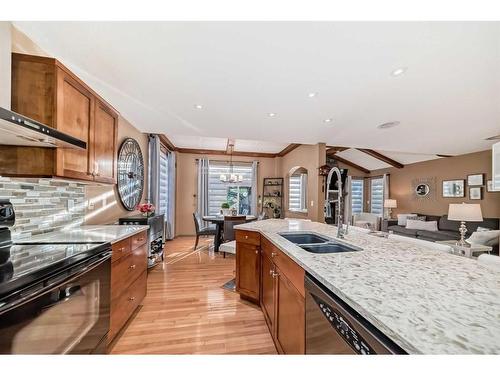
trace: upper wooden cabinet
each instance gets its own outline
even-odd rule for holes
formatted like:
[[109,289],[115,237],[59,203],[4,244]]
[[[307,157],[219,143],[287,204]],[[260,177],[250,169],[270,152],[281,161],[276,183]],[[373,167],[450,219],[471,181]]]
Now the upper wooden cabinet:
[[[13,53],[12,58],[12,110],[36,120],[82,140],[87,143],[87,150],[82,150],[58,148],[53,151],[53,164],[50,168],[54,176],[109,183],[116,183],[116,173],[118,114],[89,87],[56,59]],[[23,170],[23,174],[37,176],[46,174],[48,168],[46,162],[43,166],[34,161],[28,171]],[[5,175],[15,175],[16,171],[1,170]],[[21,163],[14,162],[10,163],[14,165]]]

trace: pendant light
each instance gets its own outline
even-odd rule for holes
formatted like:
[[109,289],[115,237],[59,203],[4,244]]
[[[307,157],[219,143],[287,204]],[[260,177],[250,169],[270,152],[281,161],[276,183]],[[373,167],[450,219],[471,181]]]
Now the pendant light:
[[228,152],[230,153],[229,172],[230,173],[222,173],[220,176],[220,181],[224,183],[234,184],[235,183],[239,183],[243,182],[243,175],[234,173],[234,167],[232,159],[232,157],[234,149],[234,141],[230,143],[228,143]]

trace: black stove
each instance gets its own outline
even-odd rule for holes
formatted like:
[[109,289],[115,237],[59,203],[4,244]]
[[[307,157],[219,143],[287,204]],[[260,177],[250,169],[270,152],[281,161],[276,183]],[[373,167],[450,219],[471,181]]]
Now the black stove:
[[[10,228],[15,222],[15,213],[10,202],[0,199],[0,354],[20,354],[105,353],[109,326],[111,247],[110,243],[74,244],[17,244],[12,242]],[[44,334],[42,339],[39,333],[43,330]]]

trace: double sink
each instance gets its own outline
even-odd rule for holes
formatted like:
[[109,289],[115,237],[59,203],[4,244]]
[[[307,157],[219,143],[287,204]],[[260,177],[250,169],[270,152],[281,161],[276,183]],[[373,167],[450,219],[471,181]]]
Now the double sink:
[[295,244],[308,252],[317,254],[336,253],[340,253],[358,251],[362,250],[361,248],[343,243],[327,237],[313,233],[285,232],[287,233],[279,233],[280,236]]

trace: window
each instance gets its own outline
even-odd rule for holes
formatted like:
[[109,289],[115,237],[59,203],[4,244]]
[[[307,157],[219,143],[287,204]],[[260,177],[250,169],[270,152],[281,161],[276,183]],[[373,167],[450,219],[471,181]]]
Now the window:
[[289,178],[289,203],[288,208],[290,211],[307,212],[307,173],[302,171],[303,172],[295,171]]
[[238,214],[254,214],[252,211],[252,181],[253,177],[252,170],[252,165],[248,163],[233,163],[233,173],[243,176],[243,182],[233,184],[225,183],[220,181],[220,175],[230,173],[230,168],[229,163],[213,161],[210,161],[209,166],[208,199],[208,205],[209,215],[219,214],[222,204],[228,202],[231,208],[237,209]]
[[352,214],[359,213],[363,212],[364,190],[364,180],[362,179],[354,179],[354,177],[351,181],[351,192],[352,210]]
[[384,198],[384,180],[383,176],[378,178],[372,178],[371,181],[370,204],[371,209],[371,213],[376,214],[382,216],[384,207],[383,208]]
[[168,188],[169,184],[168,177],[168,151],[163,147],[160,148],[159,171],[159,191],[158,213],[167,215],[168,201]]

